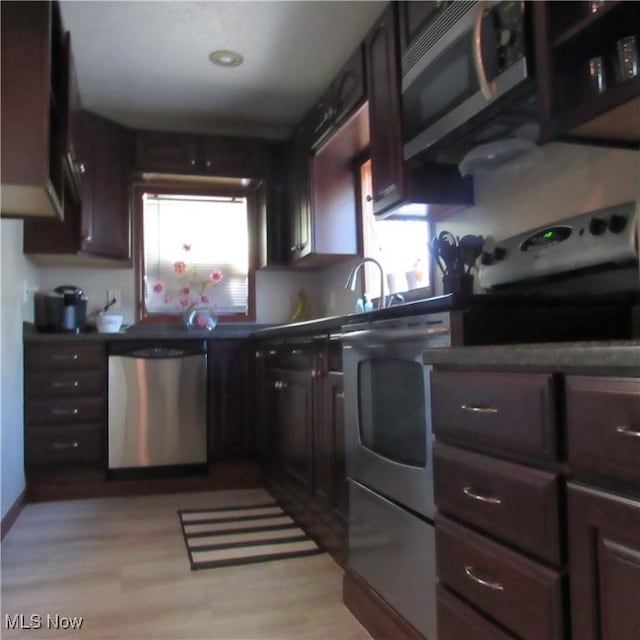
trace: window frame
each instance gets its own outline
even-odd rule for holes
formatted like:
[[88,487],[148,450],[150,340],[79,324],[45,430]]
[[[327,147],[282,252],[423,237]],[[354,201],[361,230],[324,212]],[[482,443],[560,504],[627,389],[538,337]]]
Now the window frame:
[[258,235],[256,231],[259,203],[258,192],[262,181],[253,180],[249,181],[228,179],[215,182],[174,180],[155,180],[134,182],[132,186],[132,204],[134,224],[134,253],[136,322],[142,324],[168,324],[181,325],[183,321],[181,315],[169,314],[149,314],[146,309],[144,297],[144,258],[143,193],[154,193],[166,195],[239,197],[247,199],[247,218],[249,242],[248,269],[248,314],[226,314],[218,317],[218,323],[255,322],[256,315],[255,274],[258,267]]
[[[353,163],[354,172],[356,177],[356,189],[359,243],[359,253],[361,258],[365,258],[364,219],[364,211],[363,204],[365,199],[371,198],[372,194],[365,194],[361,177],[362,166],[372,161],[369,148],[355,157]],[[397,293],[403,296],[405,302],[411,302],[435,296],[435,285],[434,278],[436,274],[435,261],[429,245],[427,248],[428,256],[427,264],[429,285]],[[361,297],[367,289],[367,271],[364,267],[360,281],[359,293]],[[434,220],[427,216],[425,222],[429,228],[429,238],[432,238],[436,228]],[[377,309],[379,301],[379,296],[370,300]],[[393,214],[384,217],[393,220]]]

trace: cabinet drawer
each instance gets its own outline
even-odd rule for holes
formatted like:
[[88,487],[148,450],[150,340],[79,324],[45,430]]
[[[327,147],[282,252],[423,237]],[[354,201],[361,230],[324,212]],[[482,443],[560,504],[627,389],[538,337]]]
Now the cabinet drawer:
[[560,640],[563,636],[561,577],[558,573],[550,570],[439,515],[436,521],[436,550],[438,575],[440,582],[457,592],[525,640]]
[[431,376],[432,417],[434,433],[441,438],[472,444],[490,451],[502,451],[540,459],[557,459],[557,432],[553,382],[552,374],[435,371]]
[[45,344],[40,343],[36,344],[28,344],[26,350],[26,369],[30,372],[42,370],[68,370],[99,369],[104,367],[105,359],[104,348],[102,344],[83,344],[79,343],[69,344]]
[[54,398],[39,400],[29,400],[26,404],[26,421],[27,425],[66,424],[89,422],[101,422],[103,418],[103,409],[104,403],[102,398],[90,397],[92,398]]
[[437,507],[440,512],[454,516],[553,563],[559,564],[561,560],[559,533],[558,490],[556,475],[454,448],[436,442],[434,451],[435,497]]
[[514,640],[515,637],[504,632],[487,620],[440,585],[437,585],[437,606],[438,640],[461,640],[465,639],[482,640]]
[[102,459],[103,439],[103,431],[100,425],[72,425],[74,426],[36,427],[28,429],[26,433],[26,444],[27,462],[35,464],[40,464],[70,462],[87,462],[98,461]]
[[82,372],[71,372],[29,373],[26,380],[26,395],[28,399],[34,398],[49,397],[100,395],[105,392],[103,371],[84,371]]
[[566,383],[568,446],[569,461],[573,467],[636,483],[640,481],[640,378],[591,377],[587,376],[567,376]]

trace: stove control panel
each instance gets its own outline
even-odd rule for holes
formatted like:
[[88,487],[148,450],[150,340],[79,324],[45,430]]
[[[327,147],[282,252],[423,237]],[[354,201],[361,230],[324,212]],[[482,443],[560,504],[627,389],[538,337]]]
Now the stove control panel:
[[625,263],[638,259],[637,218],[635,203],[631,202],[582,214],[496,242],[488,237],[480,261],[480,285],[487,288],[548,276],[567,273],[582,269],[614,263]]

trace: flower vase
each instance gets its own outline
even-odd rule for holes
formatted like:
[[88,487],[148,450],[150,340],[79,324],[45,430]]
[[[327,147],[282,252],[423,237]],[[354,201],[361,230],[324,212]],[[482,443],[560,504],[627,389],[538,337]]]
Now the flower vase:
[[213,331],[217,324],[217,317],[209,307],[203,304],[193,304],[185,309],[183,316],[184,325],[190,330],[196,330]]

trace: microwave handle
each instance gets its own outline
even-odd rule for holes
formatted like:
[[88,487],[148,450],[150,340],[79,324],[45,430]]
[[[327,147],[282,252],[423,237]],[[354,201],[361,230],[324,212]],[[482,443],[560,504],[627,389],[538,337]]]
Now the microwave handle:
[[478,6],[478,12],[472,35],[472,43],[474,66],[481,90],[486,99],[490,101],[494,99],[496,95],[496,85],[495,81],[489,82],[487,77],[482,54],[482,24],[485,13],[491,11],[491,3],[486,0],[482,0]]

